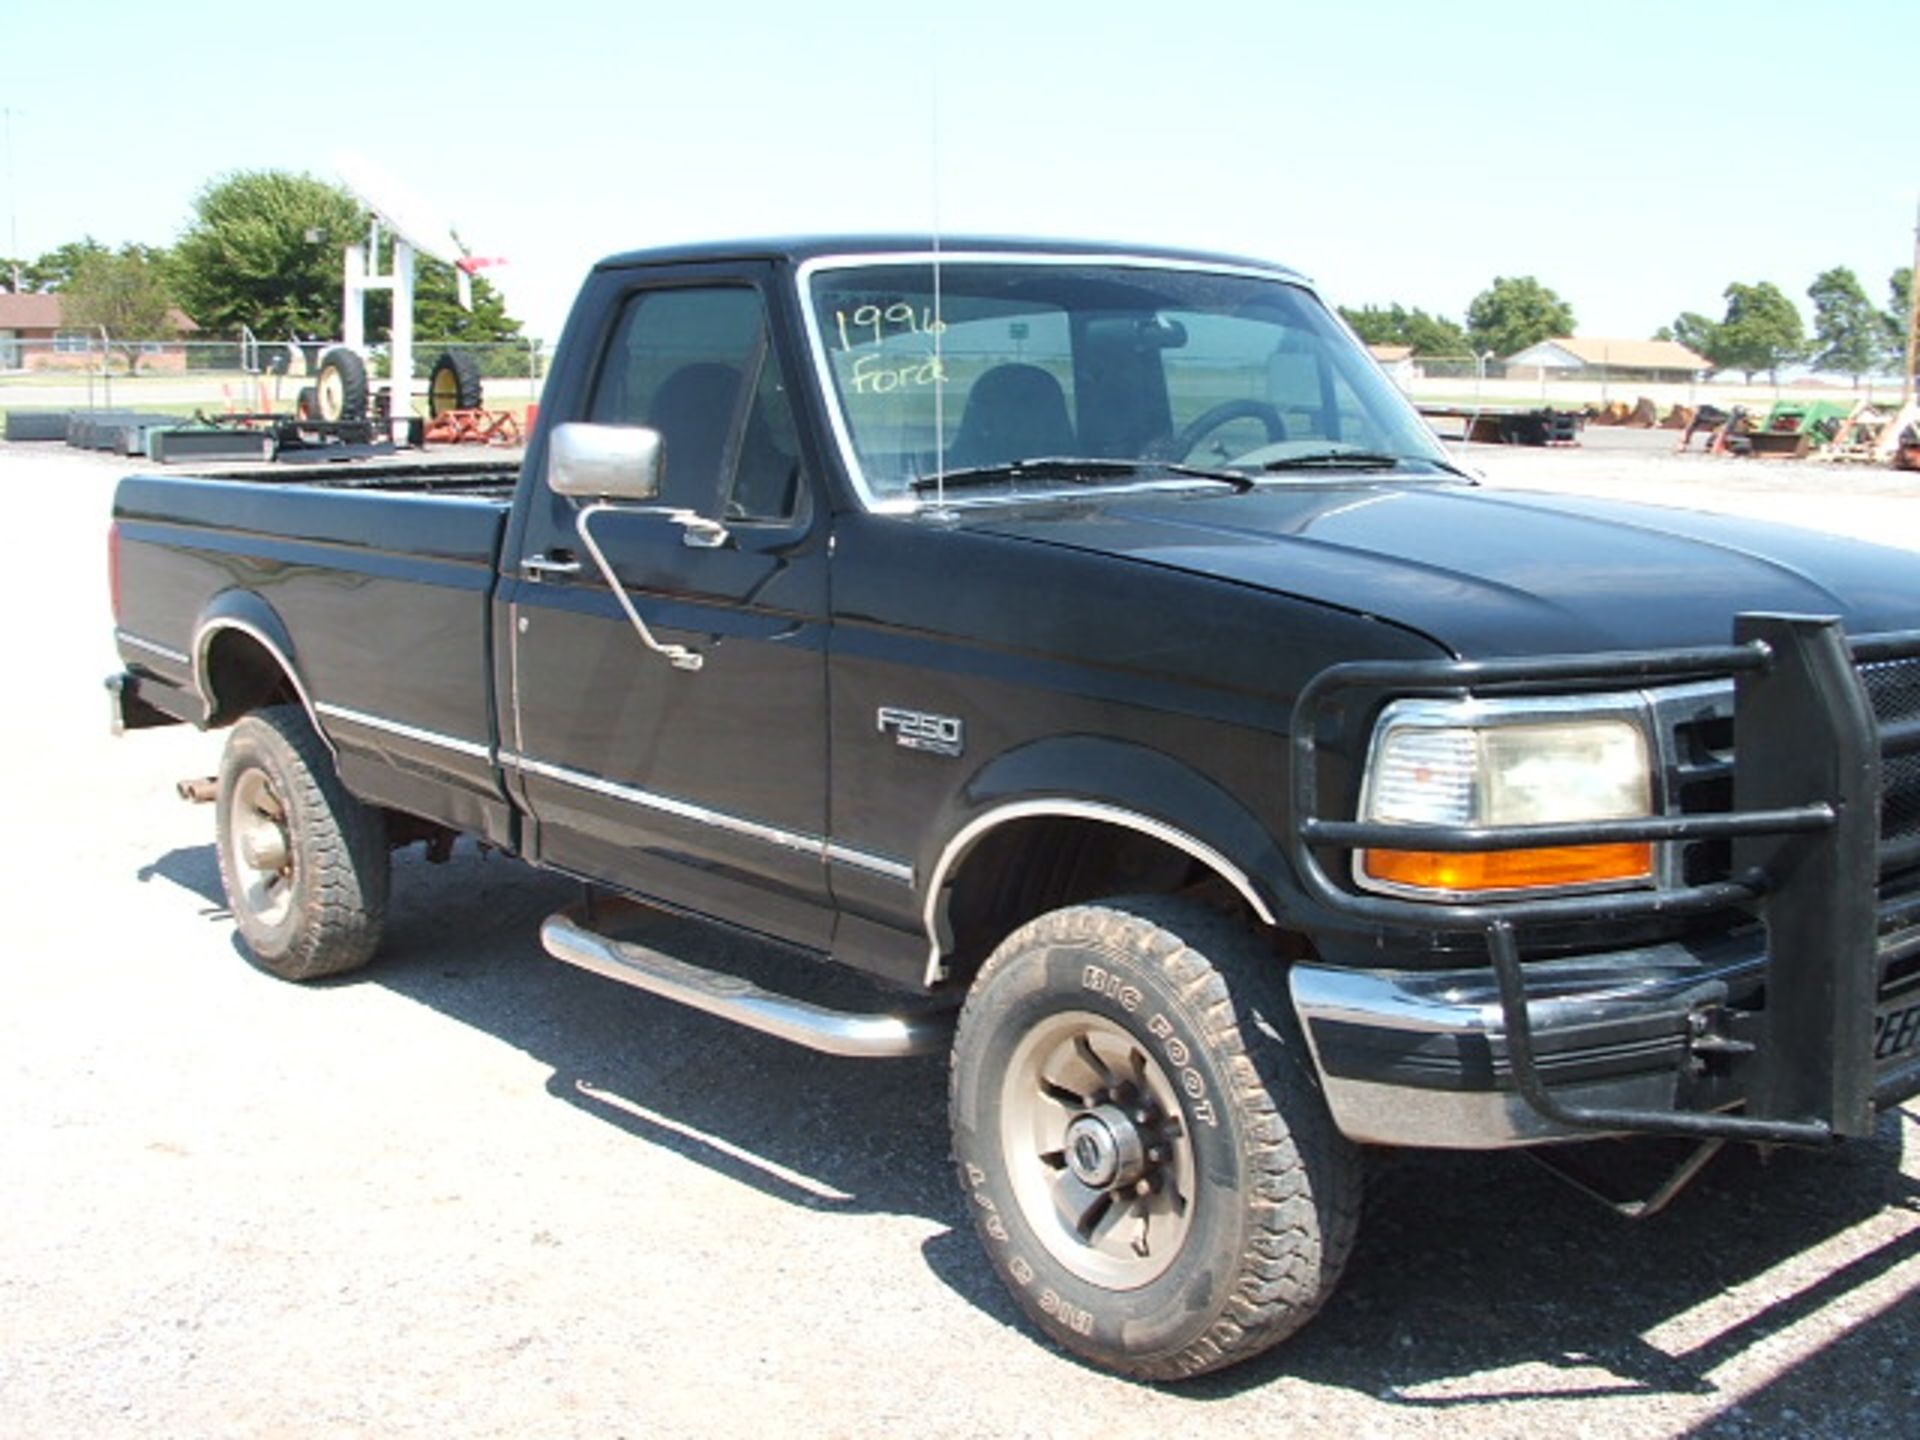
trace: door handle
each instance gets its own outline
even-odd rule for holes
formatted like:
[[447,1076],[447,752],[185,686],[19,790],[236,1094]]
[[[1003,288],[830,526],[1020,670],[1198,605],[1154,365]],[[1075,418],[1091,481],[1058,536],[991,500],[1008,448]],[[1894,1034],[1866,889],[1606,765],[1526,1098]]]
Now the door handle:
[[672,512],[670,518],[683,529],[682,543],[688,548],[703,549],[721,548],[730,538],[730,531],[718,521],[685,511]]
[[560,559],[547,555],[533,555],[522,558],[521,570],[528,578],[539,580],[555,577],[570,577],[579,575],[583,567],[578,559]]

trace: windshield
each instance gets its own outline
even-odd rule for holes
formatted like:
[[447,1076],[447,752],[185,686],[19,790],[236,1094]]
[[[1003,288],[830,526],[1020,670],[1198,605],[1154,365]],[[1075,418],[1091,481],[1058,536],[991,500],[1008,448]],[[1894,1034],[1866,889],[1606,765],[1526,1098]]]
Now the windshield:
[[1077,259],[978,255],[943,259],[936,289],[931,257],[822,264],[809,275],[806,298],[838,412],[836,420],[850,469],[869,501],[886,504],[925,494],[941,481],[1059,486],[1068,467],[1032,461],[1096,461],[1082,480],[1107,485],[1178,480],[1178,466],[1280,478],[1324,473],[1329,455],[1351,460],[1337,468],[1449,467],[1426,425],[1310,292],[1277,276]]

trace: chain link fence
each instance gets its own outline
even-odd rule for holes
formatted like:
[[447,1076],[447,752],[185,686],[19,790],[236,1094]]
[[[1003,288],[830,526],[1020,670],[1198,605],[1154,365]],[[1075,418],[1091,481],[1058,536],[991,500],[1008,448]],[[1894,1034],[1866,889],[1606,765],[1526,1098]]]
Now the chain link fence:
[[[250,336],[229,340],[133,339],[94,330],[25,337],[0,330],[0,410],[47,408],[127,408],[214,412],[291,410],[332,342],[298,340],[266,341]],[[552,354],[541,340],[482,342],[420,338],[414,342],[414,409],[425,410],[425,386],[441,356],[451,351],[468,357],[484,380],[484,403],[490,408],[517,409],[537,403]],[[391,379],[387,348],[376,344],[366,354],[370,373],[378,380]]]
[[1538,365],[1516,366],[1489,356],[1417,356],[1383,361],[1384,368],[1416,403],[1443,405],[1531,406],[1567,410],[1636,404],[1644,397],[1662,414],[1677,405],[1762,408],[1782,401],[1815,398],[1882,403],[1898,400],[1902,386],[1897,378],[1865,377],[1857,386],[1823,377],[1806,377],[1777,380],[1758,375],[1751,383],[1741,376],[1696,377],[1677,371],[1601,365],[1567,369]]
[[[292,411],[330,342],[293,339],[270,341],[247,335],[231,340],[140,339],[77,330],[30,338],[0,330],[0,409],[137,407],[181,412]],[[1899,381],[1869,378],[1857,387],[1816,379],[1747,383],[1738,377],[1706,379],[1620,366],[1592,366],[1574,370],[1512,365],[1489,356],[1412,356],[1383,362],[1388,372],[1417,403],[1435,406],[1535,407],[1571,410],[1650,401],[1661,414],[1677,405],[1763,408],[1779,401],[1818,398],[1883,402],[1898,399]],[[413,409],[425,411],[425,385],[441,356],[451,350],[469,357],[484,380],[484,404],[491,409],[521,409],[538,401],[552,353],[541,340],[477,343],[419,338],[414,344]],[[379,382],[391,379],[386,347],[375,345],[368,352],[370,374]]]

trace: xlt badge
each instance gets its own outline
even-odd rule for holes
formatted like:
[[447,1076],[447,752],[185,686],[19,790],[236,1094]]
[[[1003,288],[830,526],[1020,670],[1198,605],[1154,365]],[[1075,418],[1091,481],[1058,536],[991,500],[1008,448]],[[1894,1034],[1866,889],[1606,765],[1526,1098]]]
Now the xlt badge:
[[953,757],[961,756],[964,748],[964,728],[962,719],[883,705],[877,712],[877,728],[882,733],[891,733],[900,747]]

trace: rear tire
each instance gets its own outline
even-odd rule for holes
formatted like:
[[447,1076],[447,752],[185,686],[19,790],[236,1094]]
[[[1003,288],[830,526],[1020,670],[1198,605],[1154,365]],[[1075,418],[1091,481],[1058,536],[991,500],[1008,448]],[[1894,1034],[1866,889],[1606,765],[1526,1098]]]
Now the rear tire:
[[990,1261],[1032,1322],[1070,1351],[1116,1373],[1156,1380],[1190,1377],[1236,1363],[1284,1339],[1308,1321],[1332,1291],[1354,1240],[1360,1192],[1357,1152],[1332,1123],[1286,995],[1280,962],[1237,923],[1196,905],[1155,897],[1076,906],[1044,915],[1005,940],[975,980],[955,1034],[950,1093],[954,1148],[960,1179]]
[[369,962],[379,945],[390,886],[390,860],[384,813],[359,802],[342,788],[326,748],[301,709],[283,705],[245,716],[230,731],[220,766],[216,822],[219,869],[231,913],[254,964],[283,979],[303,981],[352,970]]
[[471,410],[480,408],[483,402],[483,382],[478,363],[471,355],[463,351],[445,351],[437,358],[430,373],[428,397],[429,415],[435,417],[453,410]]
[[318,417],[329,422],[362,420],[368,413],[369,385],[365,362],[358,353],[348,348],[336,346],[326,351],[322,356],[316,377],[315,386]]

